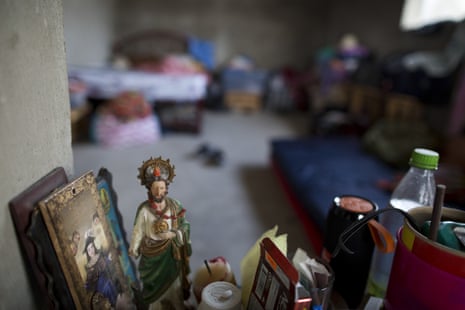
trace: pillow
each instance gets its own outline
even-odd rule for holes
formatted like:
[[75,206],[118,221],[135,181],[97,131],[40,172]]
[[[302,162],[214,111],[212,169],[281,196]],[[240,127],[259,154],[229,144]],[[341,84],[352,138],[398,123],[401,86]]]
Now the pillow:
[[410,156],[413,149],[417,147],[436,149],[440,148],[440,138],[424,121],[401,120],[383,119],[376,122],[363,136],[363,145],[366,150],[372,153],[390,165],[403,169],[407,168]]

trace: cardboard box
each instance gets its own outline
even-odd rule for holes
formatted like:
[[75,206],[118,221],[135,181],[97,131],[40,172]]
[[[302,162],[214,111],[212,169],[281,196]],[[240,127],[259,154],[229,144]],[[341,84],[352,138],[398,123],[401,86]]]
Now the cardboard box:
[[228,69],[224,69],[221,73],[221,81],[225,91],[227,92],[232,91],[239,91],[258,94],[263,94],[266,84],[268,76],[267,72],[263,70],[252,70]]
[[229,108],[233,110],[240,111],[248,111],[255,112],[261,110],[262,106],[262,102],[261,95],[257,94],[238,91],[230,91],[225,94],[225,105]]

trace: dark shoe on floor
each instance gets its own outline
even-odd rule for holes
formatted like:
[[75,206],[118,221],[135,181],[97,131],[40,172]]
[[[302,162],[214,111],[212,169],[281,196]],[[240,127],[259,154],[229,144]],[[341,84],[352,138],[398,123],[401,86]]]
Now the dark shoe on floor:
[[193,152],[192,157],[202,157],[209,156],[207,155],[211,152],[211,148],[209,144],[205,143],[204,143],[200,145],[199,146],[196,151]]
[[220,166],[224,164],[224,156],[223,151],[219,150],[213,150],[207,155],[206,164],[210,166]]

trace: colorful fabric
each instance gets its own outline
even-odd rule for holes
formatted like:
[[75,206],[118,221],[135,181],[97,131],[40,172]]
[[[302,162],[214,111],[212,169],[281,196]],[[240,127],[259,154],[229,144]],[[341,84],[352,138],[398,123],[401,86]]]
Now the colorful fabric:
[[87,290],[92,292],[94,291],[99,292],[108,299],[111,305],[116,305],[117,297],[119,293],[116,284],[117,280],[112,276],[115,274],[111,267],[111,264],[108,259],[101,254],[98,254],[99,256],[98,260],[92,265],[87,265],[86,268],[87,273],[86,288]]
[[143,298],[146,303],[151,303],[159,299],[163,294],[172,284],[179,275],[179,271],[181,267],[180,261],[173,260],[173,242],[167,239],[168,245],[162,253],[156,256],[149,256],[142,254],[139,265],[140,278],[144,285],[143,290]]
[[137,119],[130,121],[122,121],[113,115],[106,113],[97,113],[95,117],[93,118],[91,126],[91,137],[93,141],[106,147],[115,148],[123,148],[137,145],[152,144],[158,141],[162,136],[160,123],[158,117],[153,114],[141,119]]

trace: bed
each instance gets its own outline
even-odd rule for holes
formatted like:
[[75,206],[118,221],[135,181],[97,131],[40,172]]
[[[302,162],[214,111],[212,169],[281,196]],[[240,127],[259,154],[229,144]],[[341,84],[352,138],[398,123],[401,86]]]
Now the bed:
[[125,91],[136,91],[143,95],[148,102],[152,105],[160,120],[163,130],[177,130],[199,132],[201,125],[201,115],[202,101],[206,96],[209,80],[208,67],[211,63],[212,46],[207,42],[174,32],[162,30],[149,30],[127,35],[116,41],[112,48],[111,66],[105,67],[87,67],[71,65],[68,68],[69,79],[73,81],[80,81],[86,85],[86,97],[96,101],[103,101],[110,100]]

